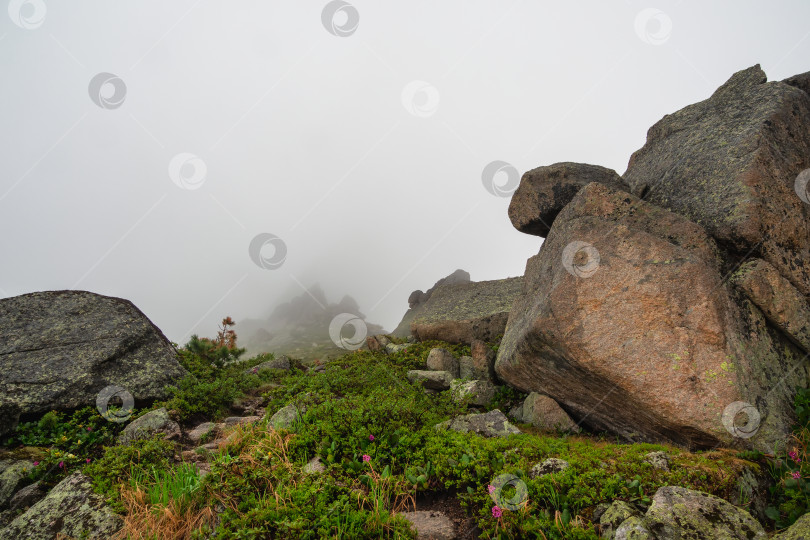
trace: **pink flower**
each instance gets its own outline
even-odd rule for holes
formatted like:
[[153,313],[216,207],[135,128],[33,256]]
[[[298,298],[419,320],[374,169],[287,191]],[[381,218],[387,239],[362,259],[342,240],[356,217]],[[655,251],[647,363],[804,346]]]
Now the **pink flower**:
[[362,459],[363,459],[364,462],[369,462],[371,458],[370,457],[369,455],[363,455]]
[[90,457],[89,459],[88,457],[86,460],[86,463],[90,463],[91,461]]
[[491,494],[495,492],[496,490],[496,488],[492,485],[488,485],[488,492]]
[[795,462],[800,464],[801,460],[798,456],[797,452],[794,450],[793,450],[788,453],[789,457]]
[[375,437],[373,435],[369,435],[369,439],[370,441],[374,441]]
[[498,518],[500,518],[502,515],[502,511],[497,505],[492,508],[492,513],[493,517]]
[[801,477],[801,473],[798,471],[794,472],[791,475],[793,479],[800,479]]
[[34,461],[33,464],[35,467],[39,465],[39,462],[38,461]]
[[63,461],[60,461],[58,465],[59,467],[60,468],[64,468],[64,464]]
[[92,431],[92,428],[90,427],[85,428],[88,430],[86,431]]

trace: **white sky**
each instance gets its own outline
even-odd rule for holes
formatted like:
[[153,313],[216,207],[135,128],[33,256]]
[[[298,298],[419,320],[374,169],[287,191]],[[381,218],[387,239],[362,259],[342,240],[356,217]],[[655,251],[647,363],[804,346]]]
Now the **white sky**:
[[[491,195],[482,185],[482,169],[495,159],[510,163],[520,172],[563,160],[599,164],[624,172],[630,154],[643,145],[647,129],[664,115],[707,97],[735,71],[760,63],[772,81],[810,70],[810,1],[585,1],[577,2],[465,1],[351,2],[360,18],[356,31],[343,38],[330,34],[321,22],[325,1],[39,1],[39,5],[13,0],[0,14],[0,227],[0,296],[74,288],[131,299],[174,341],[184,343],[190,334],[212,335],[220,319],[265,316],[276,303],[319,281],[331,302],[352,294],[368,318],[392,331],[407,307],[407,296],[461,267],[476,281],[520,275],[542,240],[514,231],[507,216],[508,198]],[[259,233],[273,233],[287,245],[287,258],[277,269],[260,269],[247,254],[250,242]],[[117,108],[99,108],[89,96],[89,82],[100,72],[113,73],[127,85]],[[205,176],[195,189],[183,189],[170,179],[169,164],[180,153],[195,154],[205,166]],[[413,81],[427,81],[437,106],[424,91],[405,107],[401,93]],[[181,173],[190,177],[196,170],[188,164]],[[335,24],[345,25],[345,15],[337,14]]]

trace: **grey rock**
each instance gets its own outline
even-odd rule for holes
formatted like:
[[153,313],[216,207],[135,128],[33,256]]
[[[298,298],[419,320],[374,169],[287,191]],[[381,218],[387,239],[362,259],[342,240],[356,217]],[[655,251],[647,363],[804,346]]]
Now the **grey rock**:
[[476,375],[474,367],[474,363],[471,356],[462,356],[459,360],[459,378],[464,379],[476,379]]
[[413,344],[409,343],[398,344],[390,343],[385,346],[385,351],[389,354],[394,354],[405,351]]
[[275,429],[290,429],[296,421],[300,419],[301,415],[305,412],[306,408],[302,406],[300,407],[291,404],[279,409],[270,419],[269,424]]
[[93,492],[90,478],[79,472],[75,472],[63,480],[50,491],[47,496],[29,508],[26,512],[14,519],[8,527],[0,532],[2,538],[24,538],[34,540],[51,540],[59,534],[69,537],[96,539],[109,539],[124,525],[122,519],[107,507],[103,497]]
[[629,187],[615,171],[601,166],[568,162],[563,162],[547,166],[538,167],[527,172],[522,176],[519,186],[512,197],[508,211],[511,222],[516,229],[521,232],[542,237],[546,237],[556,216],[574,197],[580,189],[591,182],[600,182],[617,189],[629,191]]
[[761,258],[770,263],[804,295],[810,295],[810,205],[803,203],[794,190],[794,182],[798,174],[810,165],[810,96],[799,88],[799,78],[795,79],[797,86],[778,81],[768,82],[759,64],[736,73],[707,99],[665,116],[649,129],[645,145],[633,154],[623,177],[637,195],[639,186],[648,185],[645,200],[682,215],[704,227],[719,243],[740,256]]
[[232,417],[228,417],[223,420],[223,424],[227,427],[231,427],[232,426],[250,424],[257,422],[262,419],[258,416],[246,416],[244,417],[234,416]]
[[471,357],[473,361],[474,378],[482,380],[487,380],[496,385],[497,379],[495,369],[496,354],[488,344],[475,338],[471,343]]
[[764,540],[767,536],[760,523],[746,511],[736,507],[724,500],[712,495],[676,486],[666,486],[658,489],[653,497],[653,501],[644,518],[644,525],[657,538],[735,539],[748,540]]
[[553,474],[564,471],[566,469],[570,466],[568,462],[558,458],[548,458],[541,463],[535,464],[530,471],[530,477],[533,478],[546,475],[547,474]]
[[459,377],[459,359],[455,358],[451,352],[444,348],[433,348],[429,353],[426,362],[428,369],[434,371],[446,371],[451,373],[455,378]]
[[45,491],[41,486],[39,482],[35,482],[17,491],[11,499],[9,503],[10,510],[14,511],[18,511],[28,507],[35,503],[46,495]]
[[601,534],[602,538],[609,539],[613,539],[617,530],[621,524],[631,517],[641,517],[641,513],[627,502],[619,500],[616,500],[607,507],[598,519],[602,533]]
[[178,440],[181,436],[181,431],[179,426],[176,421],[171,420],[165,407],[150,412],[130,422],[121,433],[118,438],[118,444],[126,445],[136,440],[151,438],[155,434],[163,434],[165,439],[170,440]]
[[483,407],[489,404],[495,396],[496,392],[496,387],[488,381],[474,380],[469,381],[457,380],[453,380],[450,387],[454,399],[460,402],[468,396],[471,396],[470,404]]
[[[665,537],[658,538],[652,535],[646,527],[642,518],[638,516],[632,516],[623,522],[615,531],[614,540],[665,540]],[[704,538],[702,537],[696,537],[696,540]],[[710,540],[707,536],[705,540]]]
[[481,414],[470,414],[457,417],[451,420],[446,421],[439,423],[434,427],[438,430],[442,430],[447,429],[463,433],[472,432],[485,437],[504,437],[515,434],[521,434],[520,430],[509,422],[506,417],[499,409],[494,410]]
[[318,474],[324,472],[326,468],[321,461],[320,457],[316,456],[309,461],[303,468],[304,473],[309,474]]
[[21,460],[9,459],[0,461],[0,508],[6,507],[15,493],[24,483],[29,473],[34,467],[33,462],[26,460]]
[[289,371],[291,366],[289,358],[285,355],[283,355],[278,358],[261,363],[245,371],[245,373],[258,373],[269,370]]
[[653,468],[668,471],[670,470],[670,458],[665,452],[661,451],[657,451],[655,452],[651,452],[645,455],[644,460],[646,462],[653,466]]
[[406,376],[409,381],[414,384],[421,383],[425,389],[441,391],[449,389],[451,383],[454,379],[453,375],[446,371],[409,370]]
[[186,435],[191,442],[195,444],[199,443],[204,436],[212,431],[216,431],[216,424],[212,422],[205,422],[198,425],[190,431]]
[[[108,385],[120,386],[131,393],[137,403],[168,397],[165,388],[188,373],[178,363],[176,351],[167,338],[140,310],[127,300],[82,291],[70,290],[32,293],[0,300],[0,357],[3,367],[0,371],[0,412],[32,415],[53,410],[67,410],[96,405],[97,394]],[[15,424],[6,417],[0,424],[0,436]]]
[[522,405],[521,416],[523,422],[531,424],[539,429],[550,431],[566,431],[578,433],[582,430],[579,427],[570,417],[558,404],[555,400],[547,396],[535,392],[531,392]]

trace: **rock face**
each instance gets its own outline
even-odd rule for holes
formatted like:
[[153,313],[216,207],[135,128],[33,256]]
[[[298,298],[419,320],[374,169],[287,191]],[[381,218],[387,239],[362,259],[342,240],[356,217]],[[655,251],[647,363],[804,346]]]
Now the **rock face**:
[[503,334],[509,314],[512,302],[520,294],[523,278],[517,277],[507,279],[441,286],[434,291],[418,315],[411,324],[411,332],[419,340],[437,339],[453,343],[469,343],[475,339],[491,341]]
[[761,259],[755,259],[742,265],[732,277],[732,282],[740,288],[757,307],[761,309],[767,319],[790,338],[806,352],[810,352],[810,308],[806,299],[787,279],[783,278],[773,266]]
[[772,540],[805,540],[810,537],[810,514],[805,514],[796,521],[796,522],[783,532],[772,537]]
[[21,487],[25,481],[29,472],[34,468],[33,462],[25,460],[4,460],[0,462],[0,509],[6,507],[19,487]]
[[794,188],[797,175],[810,166],[810,97],[803,89],[803,76],[793,78],[793,85],[782,82],[768,82],[765,73],[757,65],[735,74],[708,99],[666,116],[648,130],[646,144],[632,156],[623,176],[634,194],[688,218],[704,227],[727,250],[741,256],[756,256],[770,263],[804,295],[810,294],[810,206],[802,202]]
[[[186,373],[177,360],[176,351],[160,330],[136,307],[127,300],[81,291],[50,291],[27,294],[0,300],[0,391],[0,410],[16,411],[16,415],[38,414],[51,410],[71,409],[96,404],[97,393],[109,385],[121,386],[132,394],[137,403],[166,397],[164,386],[174,383]],[[0,430],[8,430],[15,423],[6,419],[0,422]]]
[[111,538],[123,525],[121,518],[107,507],[102,496],[95,494],[92,490],[90,479],[78,471],[62,481],[50,491],[46,497],[35,504],[24,513],[16,518],[4,529],[0,530],[0,538],[23,538],[35,540],[49,540],[61,535],[73,538],[95,538],[104,539]]
[[[578,422],[594,429],[615,432],[631,440],[669,441],[694,448],[719,444],[754,447],[770,453],[775,443],[786,438],[795,419],[792,409],[792,387],[807,385],[801,350],[767,325],[761,312],[724,282],[719,252],[713,240],[699,226],[678,215],[596,182],[582,189],[558,216],[539,254],[527,261],[523,293],[514,303],[495,366],[499,378],[523,391],[544,393],[559,403]],[[761,415],[741,426],[733,413],[736,401],[750,403]]]
[[556,216],[573,198],[580,189],[592,182],[600,182],[620,190],[630,190],[622,178],[614,171],[601,166],[567,162],[534,168],[524,174],[511,200],[508,212],[510,220],[516,229],[521,232],[542,237],[546,237]]
[[439,286],[470,282],[470,274],[464,270],[458,269],[449,275],[440,279],[429,289],[425,292],[418,290],[412,292],[408,300],[409,304],[409,308],[396,328],[392,333],[393,336],[405,338],[411,335],[411,322],[419,315],[424,305]]

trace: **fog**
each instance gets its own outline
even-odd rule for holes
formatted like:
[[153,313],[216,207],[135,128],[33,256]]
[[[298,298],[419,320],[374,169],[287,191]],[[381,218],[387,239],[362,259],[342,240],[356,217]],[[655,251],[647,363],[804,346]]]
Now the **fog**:
[[[810,2],[760,2],[622,1],[556,2],[433,1],[329,3],[325,1],[94,1],[12,0],[0,18],[0,164],[0,297],[44,290],[81,289],[129,299],[173,340],[183,344],[191,334],[212,335],[226,314],[236,319],[268,316],[275,305],[319,283],[330,303],[350,294],[368,319],[392,331],[406,310],[408,295],[461,267],[476,281],[523,275],[526,259],[537,253],[542,240],[516,232],[507,218],[511,178],[537,166],[563,161],[595,163],[624,172],[630,154],[643,145],[647,129],[665,114],[706,98],[735,71],[760,63],[771,81],[810,70]],[[493,161],[504,162],[487,186],[485,175]]]

